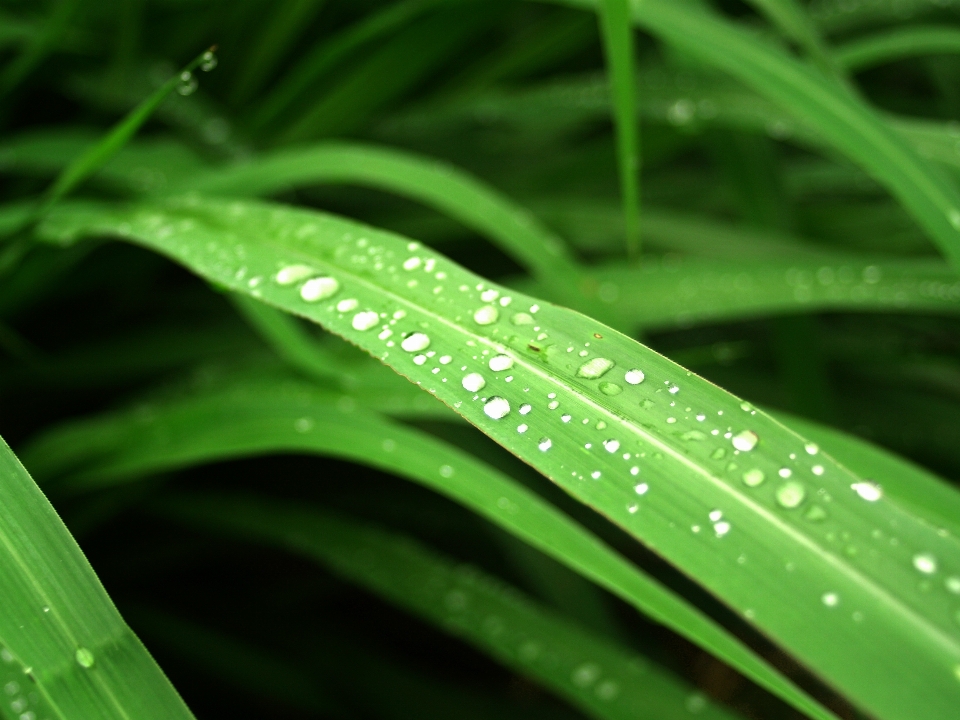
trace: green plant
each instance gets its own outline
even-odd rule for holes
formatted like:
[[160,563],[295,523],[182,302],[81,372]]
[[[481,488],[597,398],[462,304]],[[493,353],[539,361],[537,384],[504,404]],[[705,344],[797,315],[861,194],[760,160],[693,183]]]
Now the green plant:
[[947,479],[958,476],[960,245],[957,19],[954,4],[934,1],[648,0],[321,2],[317,0],[149,0],[9,2],[0,13],[0,123],[0,433],[0,488],[0,717],[23,720],[216,716],[303,717],[952,718],[960,698],[960,497]]

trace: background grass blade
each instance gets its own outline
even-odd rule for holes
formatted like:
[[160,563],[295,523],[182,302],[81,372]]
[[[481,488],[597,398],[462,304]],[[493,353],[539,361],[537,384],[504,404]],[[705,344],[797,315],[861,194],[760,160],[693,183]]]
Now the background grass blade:
[[837,61],[847,69],[853,71],[859,71],[885,63],[922,55],[946,53],[953,54],[960,53],[960,30],[938,26],[917,26],[895,29],[876,34],[847,43],[837,48],[836,55]]
[[[163,504],[164,513],[206,528],[272,544],[309,556],[350,581],[355,582],[454,634],[522,675],[531,677],[592,717],[607,720],[626,718],[672,719],[689,717],[690,689],[654,665],[579,628],[478,569],[460,565],[427,549],[412,539],[315,510],[304,510],[282,505],[267,506],[258,500],[188,496]],[[698,716],[727,719],[734,715],[702,701],[696,705]]]
[[[90,234],[115,234],[170,255],[211,280],[319,322],[417,382],[505,447],[674,563],[878,717],[944,716],[956,689],[956,669],[960,664],[960,631],[954,622],[949,584],[926,592],[921,581],[930,574],[952,579],[960,570],[957,540],[938,533],[910,511],[815,449],[777,422],[630,339],[571,311],[537,302],[479,279],[416,243],[323,214],[266,204],[188,200],[128,209],[85,206],[61,209],[42,226],[42,236],[62,242]],[[896,545],[881,544],[873,529],[896,526]],[[789,618],[778,611],[786,602],[796,609]],[[906,673],[914,693],[902,694]]]
[[637,258],[640,251],[639,203],[640,149],[639,128],[637,110],[633,31],[630,21],[628,0],[601,0],[599,8],[599,18],[612,94],[617,142],[617,151],[628,258]]
[[70,425],[37,440],[24,453],[35,473],[63,490],[78,491],[111,486],[147,474],[173,470],[199,463],[282,451],[319,453],[371,465],[422,484],[467,507],[618,596],[651,617],[717,654],[752,679],[816,717],[832,718],[715,623],[645,575],[532,492],[473,457],[416,430],[397,425],[356,409],[354,403],[305,385],[282,380],[273,382],[243,382],[178,402],[156,405],[147,415],[139,410]]
[[56,513],[5,443],[0,439],[0,579],[4,588],[4,610],[0,617],[0,678],[10,705],[18,717],[41,717],[68,720],[87,718],[193,718],[191,714],[159,668],[117,612],[82,553]]

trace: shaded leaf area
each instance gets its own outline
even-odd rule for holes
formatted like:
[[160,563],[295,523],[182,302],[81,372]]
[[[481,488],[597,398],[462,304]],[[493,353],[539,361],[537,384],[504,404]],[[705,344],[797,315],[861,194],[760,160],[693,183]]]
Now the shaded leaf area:
[[[877,485],[853,474],[778,423],[631,340],[584,317],[487,284],[415,243],[329,216],[272,205],[187,199],[160,206],[121,210],[80,205],[54,213],[41,229],[47,237],[64,243],[84,234],[114,234],[157,248],[221,284],[315,320],[377,356],[445,402],[501,444],[680,567],[863,702],[895,717],[897,700],[872,681],[885,667],[865,660],[880,642],[911,658],[918,682],[931,684],[931,711],[955,689],[956,635],[948,589],[932,594],[913,584],[930,557],[935,569],[950,573],[955,543],[896,502],[884,501]],[[841,634],[856,664],[822,635],[812,636],[772,609],[788,598],[807,597],[805,621]],[[897,544],[878,547],[891,523],[897,528]]]

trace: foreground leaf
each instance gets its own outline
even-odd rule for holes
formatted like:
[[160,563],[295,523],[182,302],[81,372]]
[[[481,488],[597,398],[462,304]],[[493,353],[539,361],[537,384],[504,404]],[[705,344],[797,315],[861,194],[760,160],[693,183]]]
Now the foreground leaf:
[[943,534],[771,418],[634,341],[586,317],[492,285],[431,251],[394,235],[320,213],[274,205],[190,198],[161,205],[120,208],[79,205],[58,210],[39,230],[46,237],[64,242],[86,235],[122,236],[178,260],[208,279],[313,320],[370,352],[438,397],[489,436],[676,565],[867,710],[882,718],[949,718],[960,694],[960,628],[955,621],[960,570],[960,543],[948,533]]
[[[67,720],[152,718],[167,720],[193,717],[155,662],[117,612],[86,559],[57,514],[8,447],[0,439],[0,584],[3,600],[0,615],[0,685],[5,691],[3,717]],[[9,706],[16,714],[6,715]]]

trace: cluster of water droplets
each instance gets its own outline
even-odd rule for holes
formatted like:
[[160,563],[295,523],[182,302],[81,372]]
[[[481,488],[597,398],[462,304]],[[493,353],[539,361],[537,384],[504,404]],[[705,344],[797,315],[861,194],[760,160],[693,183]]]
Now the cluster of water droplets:
[[[180,74],[176,88],[177,92],[184,97],[193,94],[197,89],[199,84],[197,79],[193,72],[189,70],[185,70]],[[209,50],[202,55],[200,60],[199,67],[203,72],[208,72],[213,70],[218,65],[218,60],[213,50]]]

